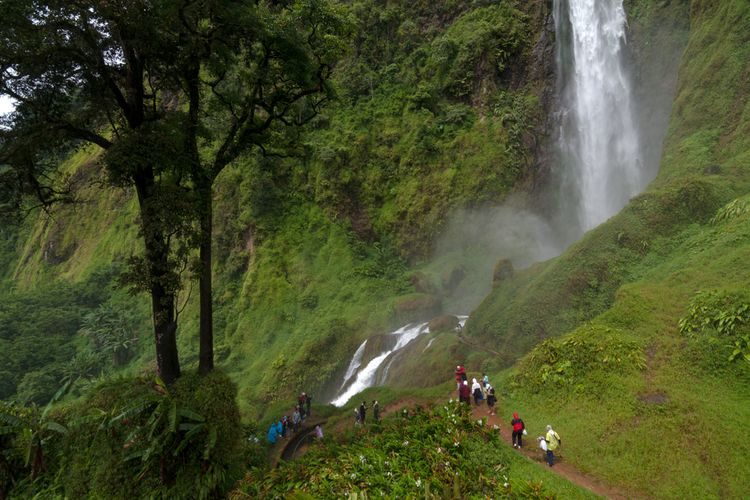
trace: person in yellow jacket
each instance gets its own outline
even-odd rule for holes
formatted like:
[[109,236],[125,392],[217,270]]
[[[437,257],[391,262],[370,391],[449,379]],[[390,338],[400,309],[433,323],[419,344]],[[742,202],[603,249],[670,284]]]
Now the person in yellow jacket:
[[546,429],[547,433],[545,437],[546,445],[546,459],[547,463],[551,468],[554,464],[554,451],[559,447],[561,443],[561,439],[559,435],[553,430],[551,425],[547,425]]

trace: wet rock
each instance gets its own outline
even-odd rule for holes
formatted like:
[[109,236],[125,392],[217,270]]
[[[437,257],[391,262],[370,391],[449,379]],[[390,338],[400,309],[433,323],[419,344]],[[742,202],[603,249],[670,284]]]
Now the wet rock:
[[416,272],[410,276],[410,280],[416,292],[421,293],[426,293],[431,294],[435,292],[434,287],[429,277],[425,274],[421,272]]
[[421,318],[428,318],[434,316],[440,312],[441,306],[441,299],[435,295],[424,293],[418,293],[397,298],[394,303],[394,310],[396,317],[399,321],[412,321]]
[[494,268],[493,275],[493,280],[492,282],[493,286],[498,286],[497,285],[513,276],[514,270],[512,262],[508,259],[500,259],[496,264]]
[[444,289],[449,292],[454,291],[465,277],[466,273],[465,269],[462,267],[458,267],[447,271],[443,273],[442,280],[442,284]]
[[459,321],[457,317],[452,315],[442,315],[434,318],[427,324],[429,328],[431,333],[443,332],[448,331],[454,331],[459,324]]

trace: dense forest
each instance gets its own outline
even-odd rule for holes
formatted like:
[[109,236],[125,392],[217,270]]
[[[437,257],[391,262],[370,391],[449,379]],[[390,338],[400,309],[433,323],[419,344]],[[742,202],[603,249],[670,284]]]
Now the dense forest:
[[[41,2],[0,0],[0,66],[3,76],[0,92],[14,107],[0,122],[0,414],[0,498],[261,498],[414,497],[582,498],[586,497],[741,498],[747,490],[745,427],[750,423],[750,280],[746,264],[750,248],[750,8],[744,0],[608,1],[627,19],[614,46],[628,85],[643,182],[595,224],[574,223],[579,197],[564,128],[572,116],[576,57],[576,1],[374,0]],[[560,466],[543,469],[541,451],[514,451],[504,433],[517,410],[529,430],[527,449],[551,422],[564,441]],[[487,373],[497,392],[497,415],[456,402],[454,371],[459,363],[475,378]],[[270,444],[266,430],[292,411],[301,392],[312,396],[312,410],[299,433]],[[366,400],[369,423],[353,425],[352,413]],[[377,399],[383,411],[376,423],[369,408]],[[324,427],[324,437],[310,439],[315,425]]]

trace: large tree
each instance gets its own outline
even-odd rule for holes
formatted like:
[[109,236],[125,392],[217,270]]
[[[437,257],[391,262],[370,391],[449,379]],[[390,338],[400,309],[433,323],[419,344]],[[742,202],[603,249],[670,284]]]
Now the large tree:
[[[181,243],[196,241],[200,255],[200,368],[203,373],[213,369],[211,275],[212,187],[218,175],[231,162],[256,147],[265,152],[282,129],[307,122],[331,93],[326,82],[333,62],[341,52],[345,26],[340,15],[324,0],[259,1],[203,0],[60,0],[56,1],[0,0],[0,12],[5,13],[0,28],[0,93],[15,98],[19,107],[0,133],[0,178],[6,184],[0,192],[18,208],[18,193],[34,195],[44,206],[69,199],[69,192],[54,179],[60,155],[81,144],[93,144],[104,150],[104,165],[113,183],[136,188],[145,253],[133,273],[151,294],[158,372],[167,383],[173,382],[180,374],[176,343],[176,299],[180,284],[178,272]],[[192,241],[190,227],[195,220],[197,238]]]

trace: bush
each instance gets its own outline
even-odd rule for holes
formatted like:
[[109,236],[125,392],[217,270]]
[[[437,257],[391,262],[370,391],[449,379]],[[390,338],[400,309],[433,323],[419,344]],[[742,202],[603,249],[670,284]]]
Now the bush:
[[577,329],[571,334],[559,339],[547,339],[536,347],[520,363],[519,372],[514,381],[514,385],[532,391],[542,391],[546,389],[566,387],[574,389],[569,394],[576,392],[594,393],[597,388],[591,385],[596,381],[596,372],[611,374],[624,374],[636,369],[645,369],[645,357],[639,342],[627,341],[623,331],[591,324],[587,324]]
[[50,418],[63,424],[68,429],[50,451],[50,456],[56,457],[46,475],[46,482],[57,488],[68,498],[207,498],[225,493],[240,476],[245,464],[241,425],[236,400],[236,388],[223,373],[213,373],[203,377],[187,373],[171,388],[146,379],[122,379],[108,381],[95,388],[82,400],[55,408]]
[[697,292],[689,305],[687,315],[679,320],[678,325],[682,334],[693,338],[698,337],[706,340],[710,343],[721,343],[729,347],[731,354],[727,357],[727,361],[743,360],[750,363],[750,298],[745,291],[739,292],[731,292],[723,290],[713,290]]

